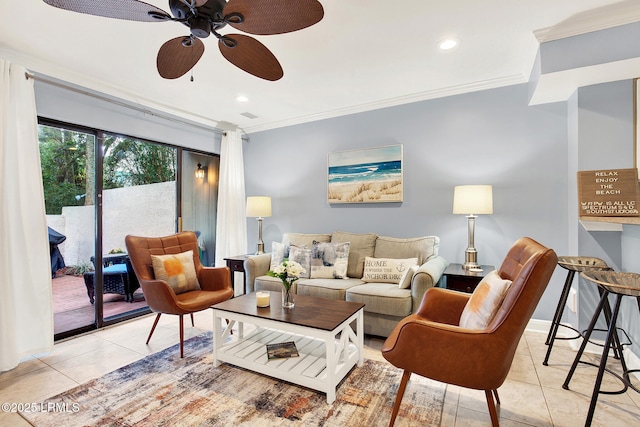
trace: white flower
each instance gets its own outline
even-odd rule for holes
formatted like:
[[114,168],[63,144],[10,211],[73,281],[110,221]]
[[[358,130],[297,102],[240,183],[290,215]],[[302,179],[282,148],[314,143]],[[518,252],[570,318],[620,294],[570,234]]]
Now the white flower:
[[306,271],[299,263],[285,259],[282,263],[275,267],[266,274],[272,277],[276,277],[280,279],[287,290],[291,287],[292,283],[300,277]]
[[298,263],[294,261],[289,261],[287,264],[286,270],[288,274],[288,275],[298,277],[302,274],[306,272],[306,270]]
[[285,265],[281,264],[277,266],[273,269],[273,271],[274,273],[279,275],[286,272],[286,268]]

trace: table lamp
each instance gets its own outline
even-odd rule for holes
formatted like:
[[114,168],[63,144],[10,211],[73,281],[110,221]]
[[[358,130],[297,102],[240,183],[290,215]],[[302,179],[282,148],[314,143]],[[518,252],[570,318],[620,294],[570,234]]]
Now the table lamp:
[[247,197],[246,210],[246,217],[256,217],[259,225],[259,235],[256,255],[263,254],[265,253],[264,248],[264,243],[262,237],[262,221],[264,217],[269,217],[272,215],[271,202],[271,198],[267,196],[253,196]]
[[453,214],[463,214],[467,215],[468,221],[468,247],[465,252],[465,262],[462,266],[467,269],[480,267],[477,261],[477,251],[474,245],[474,240],[475,220],[478,214],[493,214],[492,191],[492,185],[464,185],[454,187]]

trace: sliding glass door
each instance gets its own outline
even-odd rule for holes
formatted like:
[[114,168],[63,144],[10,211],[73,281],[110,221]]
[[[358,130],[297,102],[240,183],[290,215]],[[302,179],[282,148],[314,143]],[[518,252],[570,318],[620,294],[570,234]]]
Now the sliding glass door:
[[210,155],[183,150],[181,164],[183,173],[181,177],[181,229],[193,231],[197,234],[201,261],[204,266],[215,266],[216,217],[218,194],[218,184],[219,156]]
[[147,313],[149,309],[127,257],[125,239],[128,234],[143,236],[166,236],[181,230],[193,230],[198,236],[200,257],[204,266],[211,266],[215,264],[216,214],[218,187],[219,156],[196,152],[131,137],[49,120],[41,119],[39,127],[40,151],[46,210],[50,234],[53,286],[55,339],[59,339]]
[[40,156],[48,226],[52,267],[52,280],[54,308],[54,329],[56,336],[61,336],[72,330],[90,329],[95,323],[94,307],[91,301],[85,279],[93,283],[91,275],[95,274],[92,260],[94,256],[95,216],[94,196],[95,192],[95,176],[94,157],[96,142],[95,134],[79,129],[64,127],[41,125],[39,129]]
[[103,133],[99,139],[102,146],[102,191],[98,196],[101,229],[99,235],[101,240],[98,247],[102,248],[101,262],[103,269],[102,316],[105,323],[110,323],[128,315],[133,315],[149,309],[126,256],[125,236],[129,234],[143,236],[165,236],[174,233],[177,228],[177,148],[114,134]]

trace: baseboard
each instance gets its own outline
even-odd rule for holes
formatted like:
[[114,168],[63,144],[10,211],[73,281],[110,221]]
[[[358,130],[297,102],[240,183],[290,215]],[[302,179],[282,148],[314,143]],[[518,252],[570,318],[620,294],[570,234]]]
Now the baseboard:
[[[527,325],[526,330],[528,332],[548,334],[551,325],[551,321],[534,319],[531,319]],[[624,356],[628,369],[632,370],[636,369],[640,369],[640,357],[634,353],[627,347],[624,348]],[[602,354],[602,347],[589,342],[585,348],[585,352],[597,354]],[[570,347],[575,351],[579,350],[582,343],[582,338],[577,338],[573,340],[568,340]],[[557,336],[560,337],[569,337],[573,331],[569,330],[569,332],[564,328],[559,328]],[[640,381],[640,372],[634,372],[633,375]],[[610,352],[610,356],[612,356],[613,352]]]

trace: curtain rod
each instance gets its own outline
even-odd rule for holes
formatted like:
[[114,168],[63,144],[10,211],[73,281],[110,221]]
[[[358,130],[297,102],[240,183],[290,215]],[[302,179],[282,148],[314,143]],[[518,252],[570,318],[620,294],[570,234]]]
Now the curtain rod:
[[87,91],[76,88],[72,86],[39,76],[29,72],[25,72],[25,78],[43,82],[48,84],[101,100],[146,114],[174,122],[195,127],[212,132],[219,135],[225,135],[226,132],[218,128],[212,128],[201,125],[188,122],[172,116],[155,113],[147,109],[116,100]]

